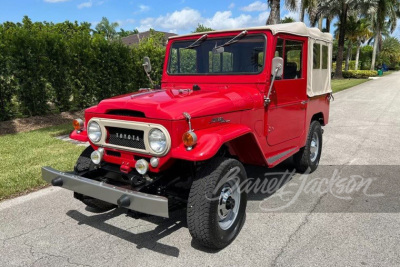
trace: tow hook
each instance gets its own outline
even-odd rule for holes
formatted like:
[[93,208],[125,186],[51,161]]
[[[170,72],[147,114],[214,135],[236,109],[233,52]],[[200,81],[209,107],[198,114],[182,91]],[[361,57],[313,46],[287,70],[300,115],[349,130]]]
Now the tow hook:
[[123,173],[128,174],[132,171],[132,169],[129,165],[129,163],[125,164],[123,163],[120,167],[120,171]]

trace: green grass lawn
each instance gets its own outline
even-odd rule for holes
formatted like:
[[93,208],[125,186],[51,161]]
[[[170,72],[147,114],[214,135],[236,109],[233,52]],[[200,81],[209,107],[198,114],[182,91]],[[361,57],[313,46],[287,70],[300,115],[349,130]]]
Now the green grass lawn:
[[41,166],[51,166],[59,170],[67,171],[72,170],[77,158],[84,149],[84,147],[75,145],[64,141],[59,140],[53,137],[68,133],[72,130],[72,125],[68,123],[63,125],[45,128],[29,132],[0,136],[0,200],[45,186],[46,182],[41,177]]
[[370,79],[332,79],[331,84],[333,93],[338,92],[349,88],[360,84],[368,81]]

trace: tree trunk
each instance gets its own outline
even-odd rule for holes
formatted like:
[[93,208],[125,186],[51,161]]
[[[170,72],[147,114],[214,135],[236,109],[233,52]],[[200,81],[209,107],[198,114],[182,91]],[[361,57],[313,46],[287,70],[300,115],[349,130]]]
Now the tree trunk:
[[358,70],[359,58],[360,51],[361,47],[361,44],[359,40],[357,44],[357,49],[355,63],[355,70]]
[[326,19],[326,32],[330,32],[331,20],[328,16]]
[[300,21],[303,22],[304,22],[305,12],[304,4],[304,0],[301,1],[300,12]]
[[277,24],[280,22],[280,0],[273,0],[270,5],[271,9],[270,14],[266,23],[266,25],[270,25]]
[[380,30],[378,29],[375,37],[374,42],[372,58],[370,70],[374,70],[375,69],[376,59],[378,44],[379,40]]
[[322,31],[323,23],[323,18],[321,15],[318,20],[318,29]]
[[341,14],[340,15],[340,21],[338,47],[338,51],[336,63],[335,78],[337,78],[342,79],[343,77],[342,71],[343,53],[345,41],[345,33],[347,18],[347,14],[348,8],[347,4],[343,1]]
[[351,57],[352,43],[350,40],[348,43],[347,53],[345,65],[345,71],[348,71],[349,69],[349,62]]

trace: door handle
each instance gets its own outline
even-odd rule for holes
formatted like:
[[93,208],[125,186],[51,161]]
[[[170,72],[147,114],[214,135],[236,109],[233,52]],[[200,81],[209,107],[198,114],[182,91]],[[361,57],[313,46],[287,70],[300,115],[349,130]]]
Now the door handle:
[[301,101],[302,106],[303,105],[307,104],[308,101],[304,100],[305,101]]

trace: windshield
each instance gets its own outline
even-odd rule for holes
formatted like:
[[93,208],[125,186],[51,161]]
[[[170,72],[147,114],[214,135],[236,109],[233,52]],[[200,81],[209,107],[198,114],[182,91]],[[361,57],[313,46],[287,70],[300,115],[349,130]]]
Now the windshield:
[[169,55],[168,73],[173,75],[192,74],[190,75],[215,74],[256,74],[261,72],[264,67],[264,59],[266,39],[264,35],[250,35],[242,38],[236,42],[225,46],[217,52],[213,48],[223,45],[233,37],[215,38],[210,38],[198,43],[198,47],[188,48],[193,42],[193,40],[187,41],[177,41],[172,44]]

